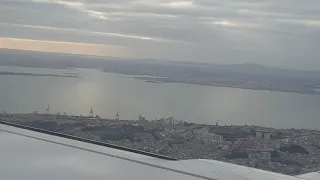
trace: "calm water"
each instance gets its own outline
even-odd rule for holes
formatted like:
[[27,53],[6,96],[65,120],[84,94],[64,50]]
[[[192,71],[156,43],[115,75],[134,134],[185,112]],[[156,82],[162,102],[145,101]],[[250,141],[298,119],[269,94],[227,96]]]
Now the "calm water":
[[36,111],[40,112],[44,112],[49,104],[52,112],[65,112],[77,115],[82,114],[87,115],[92,105],[95,113],[103,117],[114,118],[118,109],[120,112],[120,119],[136,119],[140,112],[149,119],[154,119],[157,117],[167,117],[172,116],[177,119],[191,122],[215,124],[217,120],[220,120],[220,124],[249,124],[283,128],[288,128],[290,127],[320,129],[320,96],[297,94],[291,93],[247,90],[183,84],[162,84],[141,82],[141,81],[118,74],[112,74],[90,69],[64,70],[34,68],[14,67],[0,66],[0,71],[43,73],[57,74],[68,73],[79,73],[83,78],[79,79],[73,78],[13,76],[4,76],[0,75],[0,111],[6,111],[10,113],[23,113]]

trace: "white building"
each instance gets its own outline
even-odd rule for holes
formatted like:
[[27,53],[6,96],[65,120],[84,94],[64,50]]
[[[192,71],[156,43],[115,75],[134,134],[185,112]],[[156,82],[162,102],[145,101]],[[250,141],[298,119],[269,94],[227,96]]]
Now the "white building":
[[271,160],[271,153],[269,152],[263,152],[257,153],[259,152],[253,152],[255,153],[251,153],[248,155],[248,159],[251,160]]
[[223,138],[221,135],[214,135],[214,142],[218,142],[216,143],[222,142]]
[[264,139],[262,140],[270,140],[271,136],[271,133],[270,132],[256,131],[256,139],[260,140]]
[[259,160],[260,158],[260,154],[258,153],[251,153],[248,155],[248,159],[251,160]]
[[271,153],[269,152],[260,152],[260,159],[263,160],[271,160]]
[[272,133],[266,132],[263,134],[264,140],[270,140],[271,134]]
[[140,125],[144,125],[148,123],[147,122],[146,118],[142,115],[140,114],[138,118],[138,122]]
[[176,120],[174,117],[170,117],[165,119],[162,121],[166,124],[172,125],[176,125],[183,124],[183,121]]
[[262,136],[264,134],[260,131],[256,131],[256,139],[260,139],[258,140],[262,139]]
[[287,138],[283,139],[281,139],[281,143],[285,144],[289,144],[289,139]]
[[208,132],[208,128],[207,127],[203,127],[205,128],[193,129],[193,134],[196,138],[196,139],[200,140],[209,141],[215,141],[215,136],[217,136],[213,133],[210,133]]

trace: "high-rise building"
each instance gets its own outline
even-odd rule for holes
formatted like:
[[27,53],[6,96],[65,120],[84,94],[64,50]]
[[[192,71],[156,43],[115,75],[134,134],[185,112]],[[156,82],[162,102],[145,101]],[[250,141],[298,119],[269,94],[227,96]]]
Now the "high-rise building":
[[140,125],[145,125],[147,122],[146,118],[142,115],[140,114],[138,118],[138,121]]
[[272,133],[266,132],[263,134],[263,139],[266,140],[270,140],[271,134]]
[[260,131],[256,131],[256,139],[257,139],[261,140],[262,138],[263,133]]
[[223,138],[221,135],[214,135],[214,142],[221,142]]

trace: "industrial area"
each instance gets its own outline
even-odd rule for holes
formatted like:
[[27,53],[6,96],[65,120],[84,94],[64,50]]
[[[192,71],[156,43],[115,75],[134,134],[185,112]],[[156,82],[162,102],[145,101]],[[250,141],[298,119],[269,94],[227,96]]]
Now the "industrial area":
[[266,170],[281,173],[293,175],[320,170],[320,131],[303,129],[279,129],[248,125],[239,126],[231,125],[220,125],[218,120],[215,125],[188,123],[171,117],[152,120],[146,119],[143,115],[139,115],[136,120],[122,120],[118,110],[114,119],[102,118],[94,114],[92,106],[88,116],[82,116],[69,115],[66,113],[51,114],[49,105],[45,113],[40,113],[36,112],[23,114],[16,114],[0,113],[0,120],[7,121],[38,128],[105,142],[117,145],[141,150],[160,154],[180,159],[213,159]]

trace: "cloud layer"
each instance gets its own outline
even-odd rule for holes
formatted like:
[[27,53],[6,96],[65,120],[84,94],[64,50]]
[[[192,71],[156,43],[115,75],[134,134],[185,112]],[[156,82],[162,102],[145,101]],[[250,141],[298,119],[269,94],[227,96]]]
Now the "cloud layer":
[[122,46],[128,49],[136,57],[184,61],[222,63],[258,63],[277,66],[302,66],[320,69],[319,55],[318,49],[320,43],[320,17],[320,1],[316,0],[303,1],[299,0],[284,0],[280,1],[274,0],[265,1],[259,0],[253,1],[247,0],[114,0],[4,0],[0,2],[0,25],[2,37],[35,39],[40,40],[58,41]]

